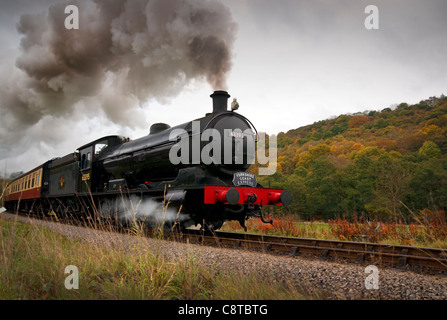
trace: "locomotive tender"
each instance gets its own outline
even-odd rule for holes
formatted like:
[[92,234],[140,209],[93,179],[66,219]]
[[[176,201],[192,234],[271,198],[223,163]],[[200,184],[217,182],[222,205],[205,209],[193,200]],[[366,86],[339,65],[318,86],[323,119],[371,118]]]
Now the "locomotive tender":
[[[281,189],[265,188],[257,183],[255,175],[246,172],[254,158],[254,147],[257,132],[249,120],[232,110],[227,110],[229,94],[224,91],[216,91],[210,96],[213,100],[213,112],[199,119],[173,127],[160,123],[151,126],[149,135],[132,141],[120,136],[106,136],[82,146],[75,152],[62,157],[50,160],[10,182],[6,188],[5,205],[7,209],[30,213],[77,216],[82,215],[110,218],[123,222],[130,218],[144,219],[148,224],[161,221],[169,227],[174,222],[182,228],[199,224],[206,229],[219,229],[226,220],[237,220],[245,228],[245,220],[255,216],[260,217],[264,222],[261,209],[263,205],[288,205],[291,201],[290,193]],[[197,139],[197,135],[201,135],[211,128],[221,140],[216,146],[222,150],[213,149],[206,152],[214,159],[211,163],[198,157],[208,145],[206,139]],[[184,152],[181,156],[185,161],[173,163],[172,157],[180,152]],[[166,216],[166,208],[175,212],[174,217]]]

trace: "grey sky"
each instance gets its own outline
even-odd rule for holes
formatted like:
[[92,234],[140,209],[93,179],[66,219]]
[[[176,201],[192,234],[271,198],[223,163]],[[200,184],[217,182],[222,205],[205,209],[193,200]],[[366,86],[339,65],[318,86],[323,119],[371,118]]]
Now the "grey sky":
[[[447,2],[443,0],[360,1],[356,0],[343,1],[293,0],[225,0],[224,4],[230,10],[237,25],[236,38],[233,48],[232,68],[228,75],[227,83],[229,94],[238,99],[240,106],[239,112],[248,117],[261,132],[276,133],[292,129],[344,113],[381,109],[402,102],[415,103],[430,96],[446,94],[447,68],[445,57],[447,50]],[[63,155],[74,150],[80,145],[104,135],[119,134],[137,138],[147,133],[151,123],[164,122],[175,125],[200,117],[211,109],[209,94],[213,91],[207,81],[191,81],[178,95],[159,98],[135,107],[135,125],[122,125],[111,119],[100,108],[87,104],[79,105],[64,118],[48,117],[29,128],[17,128],[18,145],[1,138],[0,170],[3,171],[7,160],[8,171],[27,170],[50,158]],[[14,70],[21,39],[16,27],[21,15],[45,12],[51,3],[66,1],[21,0],[0,2],[0,69],[3,73],[0,78],[9,80],[11,86],[15,78],[10,75]],[[375,4],[379,10],[379,30],[365,30],[365,6]],[[133,112],[127,115],[131,123]]]

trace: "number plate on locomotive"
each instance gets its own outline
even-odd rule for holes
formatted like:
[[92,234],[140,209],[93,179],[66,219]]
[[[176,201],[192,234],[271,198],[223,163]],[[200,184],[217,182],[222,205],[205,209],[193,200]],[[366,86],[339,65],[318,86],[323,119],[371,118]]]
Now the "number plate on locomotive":
[[233,184],[236,186],[244,186],[255,187],[257,186],[257,182],[256,177],[254,174],[246,172],[236,172],[233,177]]

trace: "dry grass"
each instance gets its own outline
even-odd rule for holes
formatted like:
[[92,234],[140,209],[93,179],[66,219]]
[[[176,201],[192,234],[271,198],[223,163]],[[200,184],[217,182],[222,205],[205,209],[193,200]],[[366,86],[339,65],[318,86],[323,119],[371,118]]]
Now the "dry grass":
[[[38,225],[0,219],[0,299],[180,299],[310,299],[309,295],[291,285],[275,283],[254,274],[248,277],[237,274],[223,274],[213,270],[209,270],[196,263],[194,253],[188,253],[185,257],[172,260],[168,260],[160,250],[149,251],[140,249],[137,233],[133,250],[124,249],[120,246],[93,245],[77,239],[68,238],[58,233]],[[68,265],[75,265],[79,271],[79,289],[68,290],[65,286],[65,280],[70,275],[63,272]]]
[[[413,215],[413,222],[408,224],[401,222],[363,221],[363,219],[355,217],[350,221],[340,218],[333,219],[326,222],[306,222],[300,221],[291,215],[284,215],[273,217],[267,217],[267,219],[273,218],[273,225],[263,223],[258,219],[251,219],[245,223],[249,232],[273,235],[336,240],[363,241],[388,244],[405,245],[439,248],[447,248],[447,228],[446,213],[441,210],[432,210],[424,209]],[[225,223],[221,230],[229,232],[244,232],[237,221],[230,221]]]

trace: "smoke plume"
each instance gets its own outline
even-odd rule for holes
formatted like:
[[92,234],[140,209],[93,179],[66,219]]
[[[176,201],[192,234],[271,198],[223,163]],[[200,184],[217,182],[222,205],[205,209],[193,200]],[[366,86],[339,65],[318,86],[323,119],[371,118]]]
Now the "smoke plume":
[[[235,39],[236,26],[228,9],[219,2],[206,0],[76,0],[65,3],[53,4],[46,12],[30,15],[23,15],[17,25],[18,32],[23,35],[20,44],[20,54],[17,58],[10,56],[2,57],[3,61],[0,71],[1,118],[0,141],[3,151],[14,141],[28,134],[31,127],[52,119],[64,119],[74,116],[80,111],[87,116],[100,113],[114,123],[127,126],[142,125],[141,106],[155,99],[161,101],[179,94],[184,86],[193,81],[207,81],[213,89],[226,89],[226,77],[231,67],[232,46]],[[79,30],[67,30],[63,24],[68,15],[64,11],[68,4],[76,5],[79,10]]]

